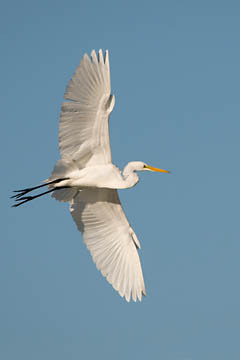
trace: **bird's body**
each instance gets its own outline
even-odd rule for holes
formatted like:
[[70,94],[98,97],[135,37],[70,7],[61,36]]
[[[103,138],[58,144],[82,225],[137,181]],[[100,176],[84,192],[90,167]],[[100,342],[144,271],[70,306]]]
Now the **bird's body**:
[[[78,229],[82,232],[84,241],[92,256],[96,266],[117,291],[129,301],[131,297],[135,301],[145,295],[145,286],[138,251],[140,244],[123,211],[118,195],[117,189],[132,188],[140,179],[135,171],[154,171],[167,172],[169,171],[154,168],[140,161],[129,162],[122,172],[112,163],[108,124],[109,117],[115,103],[115,96],[111,95],[110,82],[110,72],[108,51],[103,55],[100,49],[97,57],[95,50],[91,54],[91,59],[85,54],[80,64],[68,85],[64,96],[65,100],[62,105],[59,128],[59,146],[62,159],[57,162],[51,175],[45,184],[34,187],[16,191],[17,195],[13,196],[18,203],[14,207],[51,192],[53,197],[57,200],[70,203],[70,211]],[[49,190],[38,195],[32,196],[26,196],[29,192],[48,185]]]
[[[139,180],[138,175],[132,171],[129,174],[130,165],[133,165],[139,162],[130,162],[123,172],[113,164],[100,165],[94,166],[90,166],[82,169],[78,169],[65,173],[65,176],[70,179],[63,180],[53,186],[57,188],[60,187],[65,186],[82,188],[85,187],[99,188],[120,189],[129,188],[134,186]],[[53,180],[51,176],[46,182]],[[138,163],[142,164],[141,162]]]

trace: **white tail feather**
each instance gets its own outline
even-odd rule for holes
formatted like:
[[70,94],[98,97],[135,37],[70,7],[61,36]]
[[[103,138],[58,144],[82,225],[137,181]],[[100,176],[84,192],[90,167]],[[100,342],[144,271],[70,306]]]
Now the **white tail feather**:
[[54,168],[50,177],[46,180],[44,181],[48,182],[61,178],[66,178],[72,172],[78,170],[78,168],[76,164],[72,161],[71,160],[61,159],[62,160],[58,160]]
[[77,190],[73,188],[62,188],[64,189],[59,189],[55,190],[52,194],[52,197],[59,201],[63,202],[67,202],[71,201],[78,191],[79,190]]

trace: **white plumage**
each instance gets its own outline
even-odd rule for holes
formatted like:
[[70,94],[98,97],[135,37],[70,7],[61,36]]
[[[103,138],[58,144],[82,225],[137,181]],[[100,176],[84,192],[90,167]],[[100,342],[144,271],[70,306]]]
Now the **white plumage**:
[[89,58],[87,54],[85,54],[80,64],[68,85],[65,93],[63,97],[71,102],[63,102],[60,120],[59,131],[59,146],[62,157],[73,159],[82,167],[111,163],[111,155],[108,124],[108,118],[114,106],[114,96],[110,97],[110,74],[108,50],[105,54],[105,60],[100,49],[98,60],[95,51],[91,52],[92,62]]
[[[22,201],[13,206],[17,206],[49,192],[53,192],[52,196],[60,201],[69,202],[71,214],[78,228],[82,233],[84,241],[92,256],[94,262],[102,274],[119,294],[125,297],[128,302],[131,298],[140,301],[145,293],[145,286],[138,251],[140,244],[123,211],[116,189],[128,188],[133,186],[140,180],[135,171],[148,171],[170,172],[166,170],[154,168],[140,161],[128,163],[122,173],[116,166],[112,164],[109,135],[108,121],[115,102],[115,97],[111,95],[109,57],[107,50],[104,57],[100,49],[98,54],[93,50],[91,54],[91,60],[86,53],[68,85],[64,96],[65,100],[62,105],[59,128],[59,147],[62,158],[56,164],[51,176],[46,182],[46,184],[22,190],[17,190],[18,194],[14,196],[16,201]],[[46,185],[50,188],[47,192],[34,196],[24,196],[28,193]]]
[[116,189],[85,189],[74,198],[71,204],[71,213],[79,229],[83,234],[84,241],[92,256],[94,262],[103,275],[121,296],[125,296],[126,300],[130,300],[131,294],[134,301],[142,299],[142,292],[145,296],[145,289],[143,276],[140,262],[137,250],[140,246],[138,239],[129,224],[122,209]]

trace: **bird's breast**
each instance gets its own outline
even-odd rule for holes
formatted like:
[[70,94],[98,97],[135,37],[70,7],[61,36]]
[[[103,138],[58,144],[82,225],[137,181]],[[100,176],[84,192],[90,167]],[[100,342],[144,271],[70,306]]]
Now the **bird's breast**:
[[69,185],[73,187],[86,187],[109,188],[121,188],[123,180],[120,171],[116,168],[110,164],[108,165],[98,166],[94,166],[88,167],[78,171],[71,174],[71,178],[69,180]]

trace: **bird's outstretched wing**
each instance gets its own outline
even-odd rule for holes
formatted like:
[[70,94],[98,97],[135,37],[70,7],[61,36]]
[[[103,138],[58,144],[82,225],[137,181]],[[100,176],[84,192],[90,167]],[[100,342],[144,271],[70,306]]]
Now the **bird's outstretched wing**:
[[115,97],[111,95],[109,57],[107,50],[104,57],[101,49],[97,56],[94,49],[91,54],[91,59],[85,54],[68,85],[64,97],[67,100],[62,103],[61,113],[59,127],[59,146],[62,158],[74,160],[80,168],[93,165],[105,164],[111,162],[111,154],[109,137],[108,118],[114,106]]
[[141,301],[142,296],[145,292],[144,280],[137,248],[139,248],[140,244],[123,211],[116,189],[94,189],[86,189],[79,191],[72,201],[70,206],[70,210],[79,230],[82,232],[84,241],[91,254],[96,265],[102,274],[119,294],[125,297],[128,302],[131,299]]

